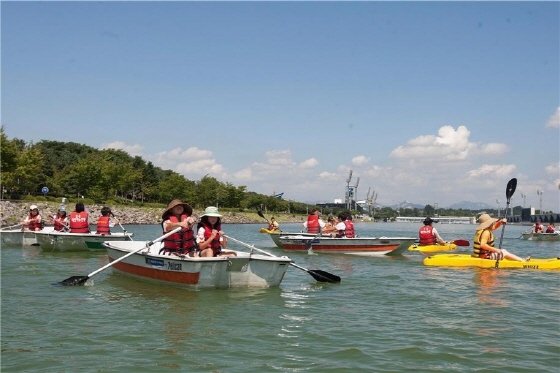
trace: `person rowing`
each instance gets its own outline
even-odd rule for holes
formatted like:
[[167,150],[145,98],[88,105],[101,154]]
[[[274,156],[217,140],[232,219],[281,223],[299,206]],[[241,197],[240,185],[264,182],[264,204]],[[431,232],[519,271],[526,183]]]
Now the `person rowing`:
[[494,247],[494,236],[493,231],[497,229],[508,222],[506,218],[500,219],[492,218],[487,214],[482,214],[478,219],[479,224],[476,229],[473,246],[473,252],[472,256],[486,259],[499,260],[504,258],[509,260],[522,261],[530,261],[530,256],[524,259],[504,249]]

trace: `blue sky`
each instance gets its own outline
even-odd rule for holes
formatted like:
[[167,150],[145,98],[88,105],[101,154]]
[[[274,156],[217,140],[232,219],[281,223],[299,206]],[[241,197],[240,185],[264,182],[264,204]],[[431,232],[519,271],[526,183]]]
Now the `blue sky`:
[[352,186],[359,180],[358,199],[364,199],[369,189],[377,193],[377,204],[392,205],[405,200],[444,207],[463,200],[505,206],[505,186],[513,176],[519,182],[511,204],[529,206],[540,208],[540,189],[543,209],[560,211],[560,2],[17,2],[1,1],[2,58],[2,124],[8,137],[37,142],[41,140],[71,141],[99,148],[119,148],[197,181],[206,174],[262,194],[284,193],[284,198],[305,202],[328,202],[344,197],[349,171],[353,170]]

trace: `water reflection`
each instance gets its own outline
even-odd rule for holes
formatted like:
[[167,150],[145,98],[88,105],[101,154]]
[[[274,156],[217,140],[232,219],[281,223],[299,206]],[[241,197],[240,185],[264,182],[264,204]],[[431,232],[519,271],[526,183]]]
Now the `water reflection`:
[[[474,311],[477,322],[474,323],[474,329],[476,333],[482,336],[490,336],[500,333],[510,328],[505,320],[510,302],[506,298],[508,295],[504,288],[504,278],[509,272],[492,269],[474,268],[473,282],[478,305]],[[483,348],[488,351],[495,351],[495,347],[490,345]]]

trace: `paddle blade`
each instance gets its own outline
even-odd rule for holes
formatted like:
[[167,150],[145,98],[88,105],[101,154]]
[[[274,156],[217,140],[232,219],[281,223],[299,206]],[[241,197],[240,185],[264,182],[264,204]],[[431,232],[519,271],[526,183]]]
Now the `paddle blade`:
[[75,286],[84,285],[87,281],[89,278],[89,276],[72,276],[72,277],[65,279],[59,283],[65,286]]
[[458,246],[470,246],[470,242],[468,240],[462,239],[458,239],[451,242]]
[[267,220],[265,216],[263,214],[261,210],[257,210],[257,214],[264,219]]
[[307,272],[316,280],[319,282],[339,283],[341,282],[341,278],[340,277],[322,270],[308,270]]
[[508,183],[506,187],[506,197],[508,204],[516,189],[517,184],[517,180],[516,178],[512,178]]

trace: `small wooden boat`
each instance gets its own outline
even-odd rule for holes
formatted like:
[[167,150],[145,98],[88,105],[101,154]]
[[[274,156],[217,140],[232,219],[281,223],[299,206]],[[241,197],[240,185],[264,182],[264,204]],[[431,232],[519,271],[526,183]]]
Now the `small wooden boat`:
[[41,232],[34,232],[38,242],[42,250],[47,251],[83,251],[105,249],[102,243],[109,240],[114,241],[131,241],[132,239],[133,233],[123,232],[117,232],[106,235],[90,233],[80,233],[58,232]]
[[368,237],[346,238],[335,238],[328,236],[322,236],[320,237],[307,234],[299,234],[295,235],[281,235],[279,239],[284,250],[295,251],[307,251],[311,250],[315,252],[330,253],[339,253],[366,256],[391,255],[399,255],[406,251],[416,240],[416,238],[406,237]]
[[[11,246],[27,246],[38,245],[36,237],[36,231],[30,231],[28,230],[22,231],[20,226],[16,228],[8,229],[0,229],[0,234],[2,245]],[[50,226],[51,227],[44,227],[41,232],[49,233],[54,231],[54,227]]]
[[560,241],[560,232],[550,233],[533,233],[530,231],[526,232],[523,232],[520,238],[524,240],[539,241]]
[[162,245],[160,241],[150,246],[144,241],[107,241],[103,244],[107,249],[109,260],[113,262],[126,255],[130,255],[114,264],[112,268],[125,275],[153,282],[183,287],[194,290],[220,288],[258,287],[263,288],[279,286],[292,259],[285,256],[279,257],[236,251],[237,257],[193,257],[158,254]]
[[500,268],[534,269],[541,270],[560,270],[560,258],[544,258],[546,259],[531,258],[530,261],[517,261],[504,259],[497,261],[493,259],[483,259],[471,256],[470,254],[437,254],[423,259],[423,264],[427,266],[458,267]]

